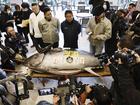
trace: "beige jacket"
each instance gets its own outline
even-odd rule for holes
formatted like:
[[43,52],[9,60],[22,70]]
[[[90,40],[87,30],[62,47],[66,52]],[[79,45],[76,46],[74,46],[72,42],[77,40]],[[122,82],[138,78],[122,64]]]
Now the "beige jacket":
[[39,21],[38,25],[41,33],[42,33],[42,38],[44,43],[53,43],[51,44],[58,42],[59,41],[59,37],[60,23],[58,19],[54,18],[52,18],[51,21],[46,21],[48,20],[44,19],[40,21]]
[[99,43],[105,42],[106,40],[111,38],[112,25],[110,21],[110,20],[105,17],[102,19],[100,23],[96,24],[95,19],[95,17],[92,17],[89,21],[87,27],[86,32],[87,30],[87,33],[91,32],[93,33],[89,36],[89,40],[93,46],[94,45],[95,45]]

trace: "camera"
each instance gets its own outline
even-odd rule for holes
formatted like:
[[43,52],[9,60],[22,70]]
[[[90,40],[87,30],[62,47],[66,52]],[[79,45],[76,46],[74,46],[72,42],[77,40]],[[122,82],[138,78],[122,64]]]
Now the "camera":
[[42,88],[44,89],[39,89],[38,92],[40,96],[53,94],[55,93],[55,89],[51,88]]
[[134,55],[135,53],[135,51],[129,49],[129,50],[125,52],[120,50],[121,51],[116,51],[114,55],[110,58],[110,61],[113,63],[117,62],[115,61],[118,60],[120,58],[123,64],[125,64],[129,66],[134,66],[132,65],[136,64],[136,59]]
[[128,51],[125,51],[119,50],[114,53],[115,54],[110,57],[105,53],[98,55],[95,56],[100,60],[100,64],[103,65],[108,63],[108,59],[110,59],[111,63],[117,65],[118,63],[119,57],[121,59],[122,63],[127,65],[131,67],[132,66],[136,64],[136,59],[134,55],[134,53],[135,55],[137,51],[136,50],[132,50],[128,49]]

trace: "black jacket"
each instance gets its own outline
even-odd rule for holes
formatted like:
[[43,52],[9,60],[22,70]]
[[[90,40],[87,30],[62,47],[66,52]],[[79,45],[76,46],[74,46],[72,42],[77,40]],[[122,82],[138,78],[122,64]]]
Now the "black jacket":
[[43,12],[45,8],[49,8],[49,6],[47,6],[44,2],[43,4],[39,6],[41,11]]
[[11,13],[9,14],[4,11],[2,11],[0,18],[0,29],[2,32],[6,32],[6,27],[8,26],[12,26],[13,28],[13,23],[12,22],[8,22],[8,20],[13,20],[13,17]]
[[[135,83],[135,78],[139,79],[137,78],[139,78],[139,75],[137,75],[138,77],[135,77],[136,75],[135,76],[131,73],[132,71],[130,68],[130,67],[127,66],[122,64],[123,65],[118,65],[117,73],[114,73],[116,74],[115,78],[116,76],[117,78],[118,79],[114,78],[114,76],[112,77],[116,80],[118,81],[116,82],[118,87],[115,88],[120,90],[118,92],[117,94],[120,94],[122,96],[120,100],[123,101],[123,104],[119,104],[122,105],[140,105],[140,91],[135,87],[137,87]],[[111,71],[113,71],[116,69],[112,69],[114,68],[110,66]],[[133,71],[134,72],[136,73],[137,72]],[[133,69],[135,69],[134,67]],[[115,75],[113,74],[111,74],[113,75]]]
[[89,0],[89,4],[93,5],[93,8],[97,7],[95,6],[103,5],[104,1],[105,0]]
[[[26,11],[22,11],[21,17],[21,21],[26,20],[28,20],[30,16],[30,14],[33,12],[29,9]],[[22,27],[27,30],[28,34],[29,32],[29,25],[28,23],[27,27]]]
[[133,20],[132,18],[133,25],[131,27],[131,31],[134,31],[134,33],[140,36],[140,12],[138,11],[134,11],[132,14],[132,16]]
[[[2,67],[0,68],[5,69],[15,70],[15,65],[11,58],[13,55],[12,51],[11,53],[10,50],[10,49],[6,47],[1,44],[0,43],[0,47],[1,51],[0,49],[1,59]],[[0,75],[1,77],[1,73]]]
[[70,23],[65,20],[65,21],[61,23],[61,28],[62,32],[64,35],[64,47],[74,48],[78,48],[78,35],[81,31],[81,26],[78,21],[74,20]]
[[110,56],[112,56],[117,49],[117,41],[118,43],[117,34],[120,38],[121,37],[125,35],[125,31],[126,31],[128,27],[126,23],[124,18],[123,17],[119,17],[115,14],[112,18],[111,20],[112,24],[112,34],[111,38],[106,41],[105,44],[105,52]]
[[23,23],[22,22],[22,17],[21,19],[22,14],[22,11],[15,11],[13,14],[13,16],[15,20],[16,25],[19,24]]
[[[5,44],[5,46],[14,50],[16,55],[18,53],[19,53],[24,56],[25,56],[28,51],[26,47],[24,46],[25,42],[24,38],[19,34],[16,34],[16,38],[12,38],[8,35],[6,35]],[[13,57],[14,57],[14,56],[13,55]]]

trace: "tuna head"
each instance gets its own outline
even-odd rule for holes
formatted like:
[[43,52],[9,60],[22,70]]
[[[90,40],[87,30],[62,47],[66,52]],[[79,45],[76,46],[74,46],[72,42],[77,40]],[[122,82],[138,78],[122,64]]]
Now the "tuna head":
[[24,65],[28,67],[35,67],[41,64],[45,55],[44,53],[40,54],[41,53],[37,53],[35,54],[30,57],[25,61]]

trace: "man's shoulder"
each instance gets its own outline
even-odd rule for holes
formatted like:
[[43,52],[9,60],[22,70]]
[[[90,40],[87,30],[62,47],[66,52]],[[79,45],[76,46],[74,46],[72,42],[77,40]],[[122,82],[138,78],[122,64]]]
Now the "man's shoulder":
[[73,21],[75,24],[79,24],[79,22],[78,21],[74,19]]
[[43,15],[44,17],[44,13],[41,11],[40,10],[39,15]]
[[89,20],[89,21],[93,21],[95,18],[95,16],[92,16]]
[[40,20],[39,23],[40,24],[45,24],[46,23],[46,19],[44,18]]
[[65,20],[60,24],[62,25],[66,25],[66,20]]
[[106,24],[111,24],[111,21],[106,17],[105,16],[104,21]]
[[36,15],[32,12],[30,15],[30,18],[34,17]]
[[95,16],[94,16],[90,18],[88,22],[89,24],[90,22],[90,24],[95,22]]
[[59,19],[55,17],[52,17],[52,20],[55,21],[59,21]]

